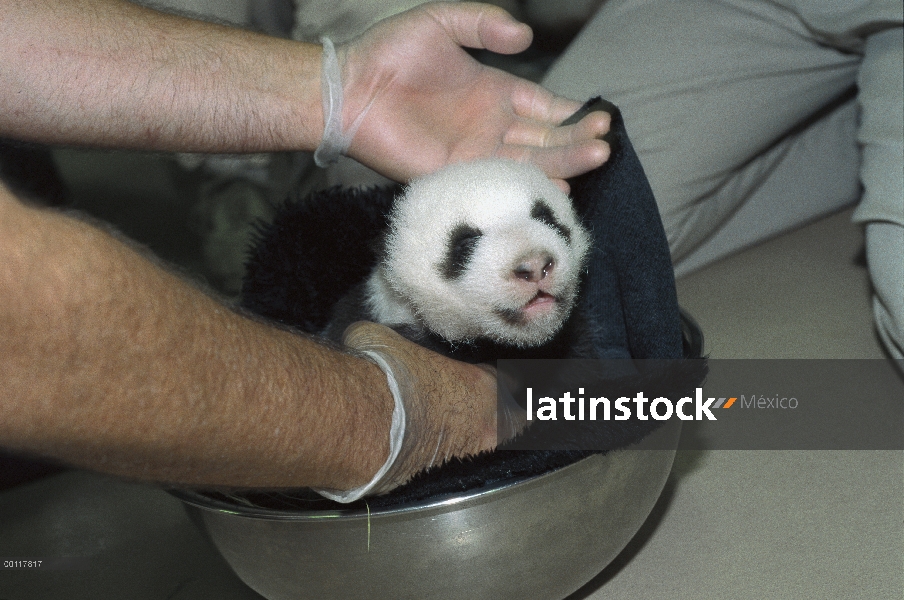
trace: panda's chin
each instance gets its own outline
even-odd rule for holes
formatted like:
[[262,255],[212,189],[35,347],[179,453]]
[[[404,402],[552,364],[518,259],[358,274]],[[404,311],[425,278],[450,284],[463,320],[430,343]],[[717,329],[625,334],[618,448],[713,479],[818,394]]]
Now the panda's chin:
[[498,342],[521,347],[532,347],[541,345],[553,338],[562,326],[570,308],[570,302],[563,302],[562,299],[545,292],[540,292],[523,306],[516,309],[497,309],[495,313],[499,320],[492,337]]

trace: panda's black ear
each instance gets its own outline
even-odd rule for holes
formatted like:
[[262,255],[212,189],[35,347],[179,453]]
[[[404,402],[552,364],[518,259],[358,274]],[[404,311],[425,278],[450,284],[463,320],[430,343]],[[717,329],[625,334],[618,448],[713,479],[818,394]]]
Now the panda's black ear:
[[571,230],[560,222],[555,216],[552,210],[546,202],[541,199],[535,200],[530,213],[531,218],[540,222],[546,225],[552,229],[569,244],[571,243]]

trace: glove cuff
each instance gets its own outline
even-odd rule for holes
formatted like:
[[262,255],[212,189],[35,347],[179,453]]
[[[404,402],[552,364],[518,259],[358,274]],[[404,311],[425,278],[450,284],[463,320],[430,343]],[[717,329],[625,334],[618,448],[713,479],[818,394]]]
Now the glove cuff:
[[314,154],[315,164],[323,169],[336,163],[340,155],[344,155],[348,151],[353,138],[370,106],[370,104],[360,113],[350,127],[343,132],[343,117],[344,97],[339,59],[334,43],[325,35],[321,40],[323,47],[321,79],[321,88],[324,122],[324,130],[321,142]]
[[401,392],[398,383],[388,362],[384,356],[375,350],[360,350],[359,352],[378,366],[386,375],[389,388],[394,400],[394,405],[390,433],[390,445],[389,454],[386,461],[369,482],[362,486],[346,491],[314,489],[317,493],[331,500],[342,503],[349,503],[359,499],[377,488],[398,458],[405,436],[405,428],[406,414]]

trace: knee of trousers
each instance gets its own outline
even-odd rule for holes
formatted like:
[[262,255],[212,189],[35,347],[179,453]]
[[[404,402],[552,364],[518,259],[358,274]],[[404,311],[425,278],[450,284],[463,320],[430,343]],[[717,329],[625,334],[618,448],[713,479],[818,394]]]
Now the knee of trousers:
[[879,335],[886,348],[893,358],[904,359],[904,226],[892,222],[880,221],[868,223],[866,229],[866,241],[867,259],[874,292],[873,301],[874,318]]

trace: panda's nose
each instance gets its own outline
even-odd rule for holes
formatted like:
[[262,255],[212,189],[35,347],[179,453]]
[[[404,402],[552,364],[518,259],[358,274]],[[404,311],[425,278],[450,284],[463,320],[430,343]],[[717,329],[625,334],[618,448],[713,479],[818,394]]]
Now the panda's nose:
[[554,259],[548,254],[539,254],[527,258],[519,262],[513,271],[514,278],[530,282],[538,282],[544,279],[552,273],[554,269]]

